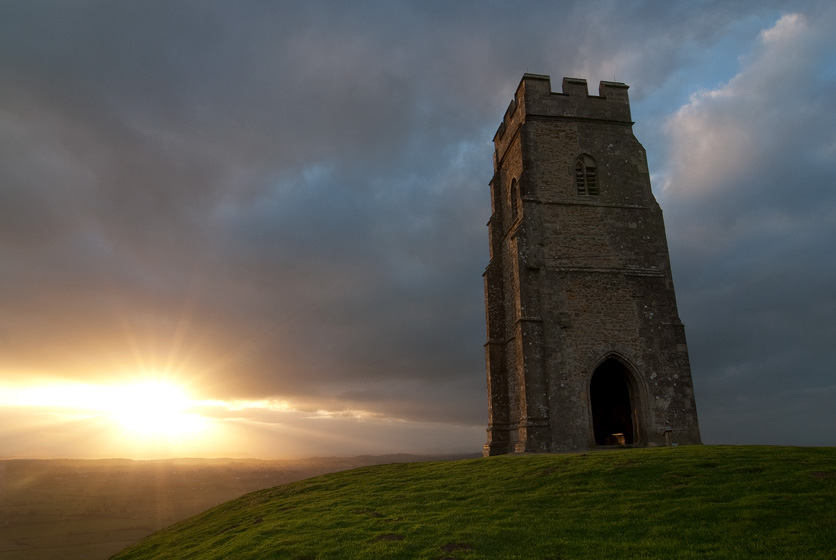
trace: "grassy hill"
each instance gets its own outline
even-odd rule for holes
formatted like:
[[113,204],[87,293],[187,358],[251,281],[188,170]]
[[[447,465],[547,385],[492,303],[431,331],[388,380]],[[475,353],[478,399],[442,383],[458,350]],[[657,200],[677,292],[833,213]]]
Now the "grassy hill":
[[699,446],[693,447],[601,451],[575,455],[526,455],[444,462],[382,465],[335,473],[248,494],[157,533],[114,557],[119,560],[138,559],[370,559],[405,558],[436,559],[499,558],[506,559],[749,558],[836,559],[836,448]]
[[403,455],[382,456],[324,457],[287,460],[269,460],[218,458],[210,459],[182,458],[142,461],[119,459],[84,460],[80,459],[56,459],[44,460],[22,459],[0,460],[0,560],[103,560],[159,530],[250,492],[347,469],[387,463],[458,459],[467,457]]

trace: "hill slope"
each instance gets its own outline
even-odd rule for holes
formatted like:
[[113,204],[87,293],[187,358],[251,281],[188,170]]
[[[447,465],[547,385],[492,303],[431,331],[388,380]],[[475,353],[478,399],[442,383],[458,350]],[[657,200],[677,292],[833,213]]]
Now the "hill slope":
[[832,558],[836,547],[836,448],[811,448],[702,446],[658,449],[626,449],[574,455],[505,456],[449,462],[397,464],[369,467],[331,474],[248,494],[155,534],[117,555],[113,559],[347,559],[452,558],[555,559],[578,558]]

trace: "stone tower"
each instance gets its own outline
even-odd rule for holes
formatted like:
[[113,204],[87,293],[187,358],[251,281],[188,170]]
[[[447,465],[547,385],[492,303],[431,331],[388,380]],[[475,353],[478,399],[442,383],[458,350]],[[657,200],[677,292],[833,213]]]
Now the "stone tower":
[[552,93],[549,76],[525,74],[494,138],[494,174],[491,184],[492,214],[489,221],[490,261],[485,272],[487,335],[486,352],[489,411],[488,439],[483,454],[570,451],[610,445],[643,445],[700,444],[700,437],[684,328],[678,316],[661,209],[652,193],[644,148],[633,135],[627,84],[601,81],[598,96],[589,96],[586,80],[563,78],[562,93]]

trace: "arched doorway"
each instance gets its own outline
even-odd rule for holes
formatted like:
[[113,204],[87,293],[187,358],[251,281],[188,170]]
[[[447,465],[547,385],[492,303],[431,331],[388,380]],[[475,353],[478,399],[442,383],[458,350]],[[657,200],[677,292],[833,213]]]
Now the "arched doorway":
[[614,358],[609,358],[596,368],[590,383],[590,397],[594,436],[596,445],[628,445],[636,442],[635,425],[635,414],[629,381],[629,373],[625,365]]

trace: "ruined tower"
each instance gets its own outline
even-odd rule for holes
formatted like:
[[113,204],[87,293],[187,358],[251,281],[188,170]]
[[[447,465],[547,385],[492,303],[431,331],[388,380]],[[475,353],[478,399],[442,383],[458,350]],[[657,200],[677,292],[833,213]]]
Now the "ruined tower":
[[597,446],[699,444],[700,437],[684,328],[678,316],[662,214],[651,190],[645,150],[633,134],[627,84],[601,81],[598,96],[589,96],[586,80],[563,78],[562,93],[552,92],[549,76],[525,74],[494,138],[494,174],[491,184],[492,213],[489,221],[490,261],[485,272],[489,425],[484,454],[580,450]]

